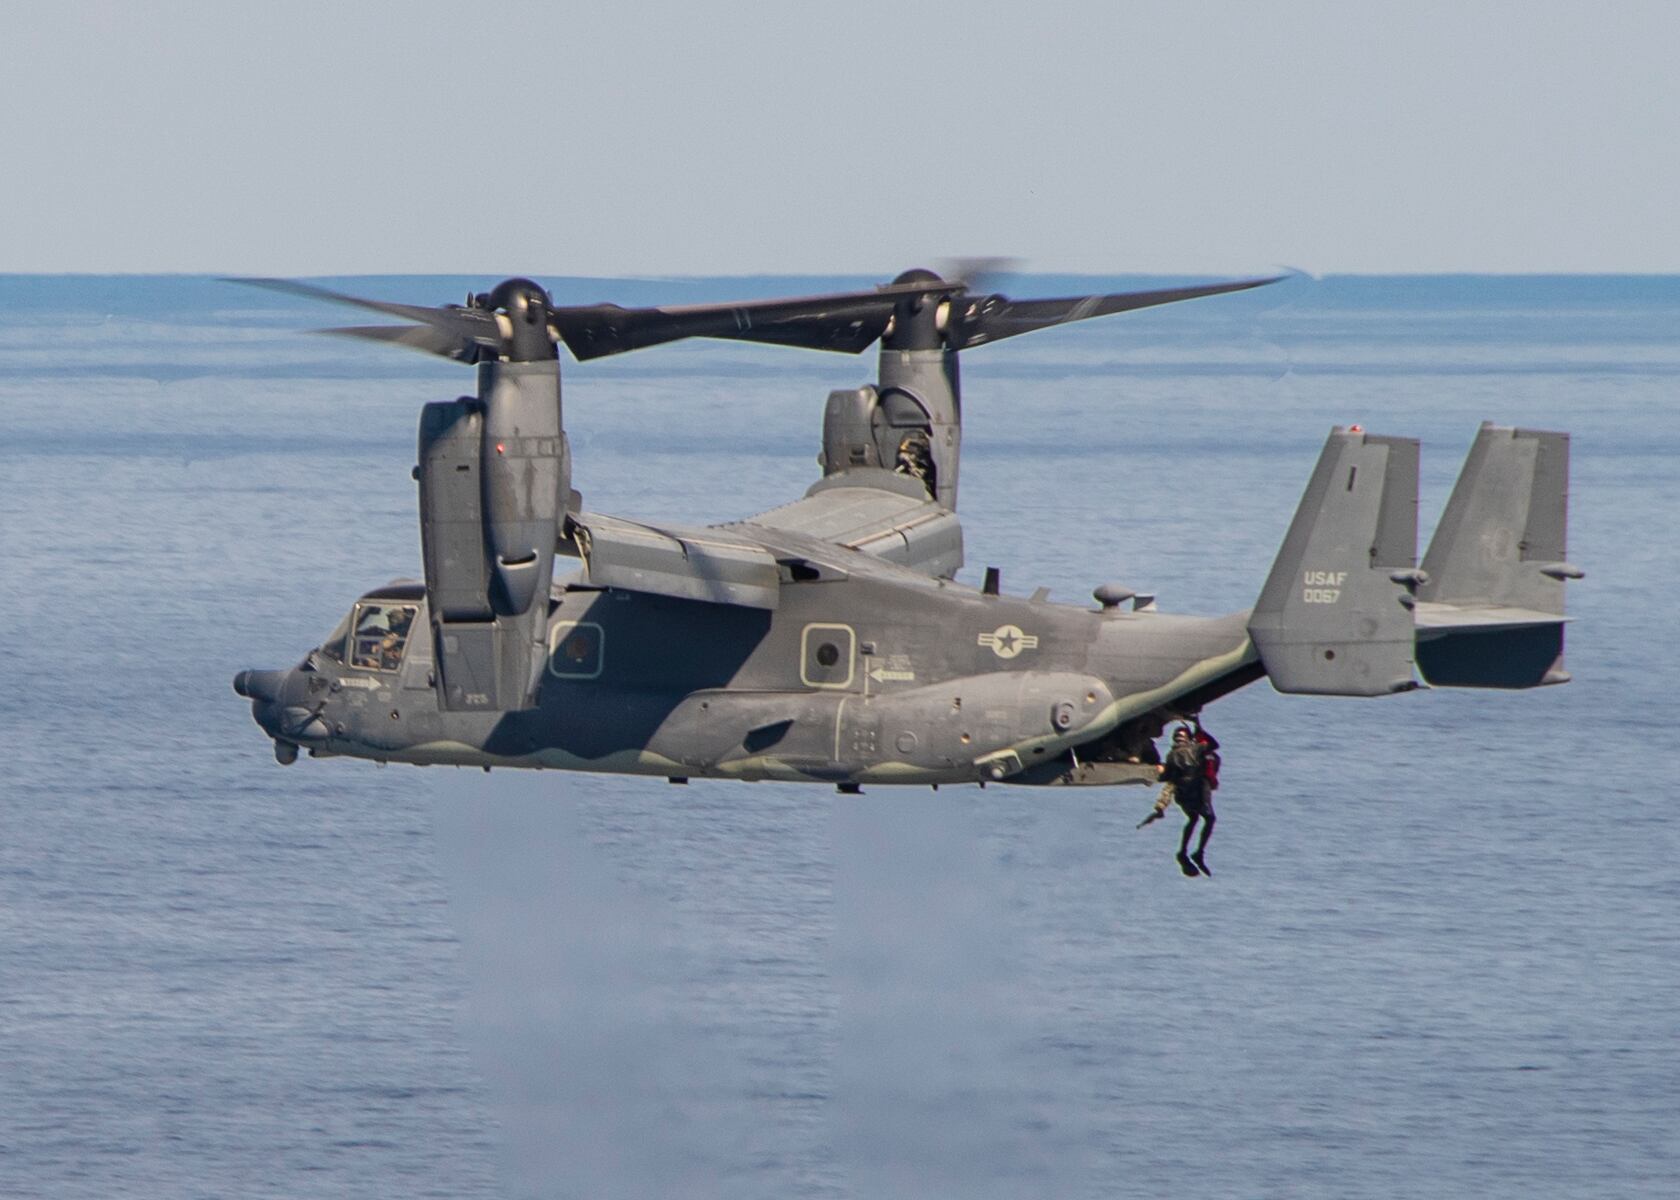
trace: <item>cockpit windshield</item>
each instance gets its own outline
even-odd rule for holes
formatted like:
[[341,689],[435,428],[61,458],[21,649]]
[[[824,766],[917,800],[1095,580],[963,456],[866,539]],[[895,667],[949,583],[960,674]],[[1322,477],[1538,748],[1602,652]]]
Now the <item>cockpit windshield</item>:
[[374,600],[359,602],[355,611],[350,650],[350,667],[389,671],[398,669],[417,610],[415,605]]

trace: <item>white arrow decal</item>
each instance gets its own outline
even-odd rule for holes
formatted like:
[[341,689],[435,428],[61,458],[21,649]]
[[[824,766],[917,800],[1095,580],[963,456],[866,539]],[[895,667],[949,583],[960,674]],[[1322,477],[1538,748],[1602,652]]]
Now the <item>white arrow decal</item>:
[[877,682],[896,681],[913,681],[916,677],[914,671],[908,670],[891,670],[883,667],[871,671],[869,676]]

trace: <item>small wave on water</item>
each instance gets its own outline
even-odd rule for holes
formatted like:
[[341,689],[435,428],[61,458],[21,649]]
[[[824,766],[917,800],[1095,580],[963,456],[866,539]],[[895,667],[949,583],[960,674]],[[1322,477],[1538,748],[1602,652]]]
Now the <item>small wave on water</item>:
[[[1570,591],[1569,686],[1520,695],[1438,691],[1362,703],[1282,697],[1257,684],[1208,711],[1227,753],[1211,881],[1178,876],[1168,826],[1133,829],[1148,803],[1129,788],[1044,796],[1005,787],[838,797],[820,788],[387,768],[337,760],[280,768],[228,682],[237,670],[293,662],[339,620],[360,589],[417,570],[412,467],[418,405],[471,387],[450,365],[302,335],[323,313],[204,279],[0,279],[0,752],[0,1194],[8,1197],[477,1195],[980,1196],[1651,1196],[1680,1174],[1672,1132],[1680,1094],[1672,999],[1680,987],[1680,820],[1662,790],[1676,767],[1668,689],[1680,666],[1666,615],[1680,497],[1680,279],[1311,279],[981,349],[964,358],[966,579],[998,563],[1006,591],[1079,601],[1110,578],[1154,592],[1169,611],[1226,612],[1252,604],[1328,426],[1337,422],[1423,438],[1421,537],[1426,540],[1479,420],[1573,431],[1570,554],[1589,574]],[[565,369],[579,486],[592,509],[648,519],[729,520],[797,494],[813,477],[823,395],[868,376],[860,360],[698,344]],[[822,289],[825,281],[590,282],[555,281],[568,299],[650,303]],[[453,298],[469,283],[391,280],[397,299]]]

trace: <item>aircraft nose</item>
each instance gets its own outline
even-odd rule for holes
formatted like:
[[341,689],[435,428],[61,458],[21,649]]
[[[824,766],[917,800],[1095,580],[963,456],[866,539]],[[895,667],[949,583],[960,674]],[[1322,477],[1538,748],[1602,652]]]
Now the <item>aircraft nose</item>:
[[240,671],[233,679],[233,688],[238,695],[257,701],[273,703],[280,698],[286,672],[271,670],[247,670]]
[[233,688],[238,695],[250,699],[253,719],[265,733],[276,740],[277,755],[284,762],[292,761],[280,754],[282,745],[291,745],[293,759],[297,748],[285,739],[286,713],[282,701],[289,672],[277,670],[247,670],[240,671],[233,679]]

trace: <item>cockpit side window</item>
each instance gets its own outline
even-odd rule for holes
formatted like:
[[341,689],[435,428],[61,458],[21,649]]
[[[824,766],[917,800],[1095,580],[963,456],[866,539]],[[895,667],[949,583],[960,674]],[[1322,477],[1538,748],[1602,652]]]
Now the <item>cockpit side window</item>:
[[343,663],[345,659],[345,645],[351,622],[351,615],[347,613],[317,650],[319,654],[335,662]]
[[398,669],[417,610],[416,605],[364,600],[356,606],[349,665],[356,668],[389,671]]

